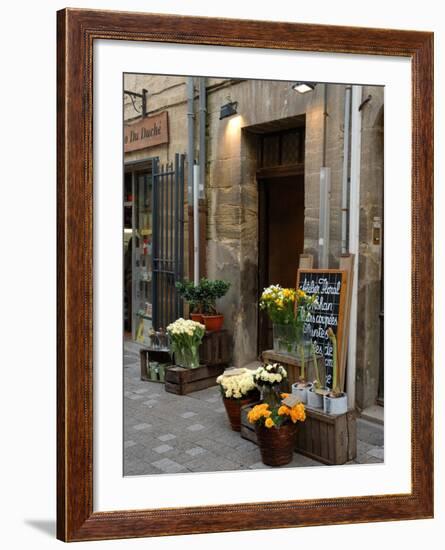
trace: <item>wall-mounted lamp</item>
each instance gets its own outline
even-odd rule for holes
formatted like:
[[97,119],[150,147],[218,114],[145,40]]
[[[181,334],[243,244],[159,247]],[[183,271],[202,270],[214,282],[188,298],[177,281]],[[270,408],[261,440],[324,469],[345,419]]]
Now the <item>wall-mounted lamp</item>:
[[[126,94],[130,97],[133,107],[135,111],[142,114],[142,117],[145,117],[147,113],[147,98],[148,90],[144,89],[142,89],[142,94],[128,90],[124,90],[124,94]],[[140,98],[142,103],[141,106],[141,110],[139,110],[136,106],[135,102],[135,98]]]
[[297,82],[291,86],[296,91],[302,94],[309,92],[314,90],[316,83],[308,82]]
[[219,118],[220,120],[234,115],[238,113],[237,112],[238,102],[234,101],[234,102],[229,101],[228,103],[220,107],[220,116]]

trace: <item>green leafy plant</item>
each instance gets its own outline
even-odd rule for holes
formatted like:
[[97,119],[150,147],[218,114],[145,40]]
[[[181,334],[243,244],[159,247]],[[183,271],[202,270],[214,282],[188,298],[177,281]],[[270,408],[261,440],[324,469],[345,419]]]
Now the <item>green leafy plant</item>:
[[206,278],[202,278],[196,287],[192,282],[188,281],[177,282],[176,287],[182,298],[189,303],[192,312],[213,315],[217,315],[216,301],[226,295],[226,294],[230,287],[230,283],[223,280],[210,280]]
[[176,282],[176,287],[181,297],[189,304],[191,313],[202,313],[202,302],[200,292],[200,287],[195,285],[190,281],[184,281],[180,282]]
[[226,295],[226,294],[230,287],[230,283],[223,280],[216,280],[212,281],[206,278],[202,278],[199,285],[199,294],[201,301],[203,314],[215,315],[219,314],[216,307],[216,301]]

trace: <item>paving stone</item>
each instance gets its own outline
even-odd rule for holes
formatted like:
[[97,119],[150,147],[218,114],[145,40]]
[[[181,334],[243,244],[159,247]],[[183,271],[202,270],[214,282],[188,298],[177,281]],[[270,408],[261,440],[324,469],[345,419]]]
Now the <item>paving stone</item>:
[[184,471],[185,467],[172,460],[168,458],[165,458],[152,463],[151,465],[165,473],[178,473]]
[[185,451],[187,454],[193,457],[202,454],[206,452],[206,450],[201,447],[195,447]]
[[152,407],[156,405],[157,405],[158,401],[156,400],[154,400],[150,399],[152,400],[148,400],[142,403],[147,406]]
[[141,423],[134,426],[133,425],[133,430],[139,431],[141,430],[145,430],[151,427],[151,424],[143,423]]
[[213,403],[219,401],[220,399],[220,397],[218,396],[214,396],[212,397],[205,400],[205,401],[209,403]]
[[380,459],[382,462],[384,459],[384,449],[381,447],[375,447],[373,448],[367,452],[368,455],[377,459]]
[[186,419],[190,418],[194,416],[197,416],[197,413],[195,412],[191,412],[191,411],[189,412],[185,412],[179,415],[181,417]]
[[133,390],[135,394],[141,394],[149,392],[149,389],[147,388],[141,388]]
[[124,442],[124,448],[127,449],[136,445],[136,443],[134,441],[130,440]]
[[169,445],[166,444],[162,445],[161,445],[154,448],[153,450],[158,453],[161,454],[173,449],[174,448]]
[[357,455],[355,462],[358,464],[371,464],[382,463],[382,460],[364,453],[363,455]]
[[357,436],[358,440],[363,441],[371,445],[376,446],[383,446],[384,442],[384,431],[382,425],[373,423],[364,419],[358,418],[357,421]]
[[161,441],[168,441],[176,438],[176,436],[172,434],[166,434],[156,437]]
[[194,424],[187,427],[188,430],[194,432],[199,431],[205,429],[205,427],[201,424],[197,423],[199,424]]

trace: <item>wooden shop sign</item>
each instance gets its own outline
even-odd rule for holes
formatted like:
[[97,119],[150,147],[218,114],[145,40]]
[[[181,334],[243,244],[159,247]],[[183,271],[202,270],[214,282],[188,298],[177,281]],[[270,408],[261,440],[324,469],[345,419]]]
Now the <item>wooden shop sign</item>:
[[124,150],[126,153],[162,144],[169,143],[168,122],[168,113],[165,111],[157,115],[146,117],[136,122],[124,126]]

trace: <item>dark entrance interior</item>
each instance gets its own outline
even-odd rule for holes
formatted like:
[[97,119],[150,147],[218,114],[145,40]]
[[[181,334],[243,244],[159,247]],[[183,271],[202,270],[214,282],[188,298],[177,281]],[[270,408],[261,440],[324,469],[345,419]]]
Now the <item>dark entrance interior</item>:
[[[257,178],[259,193],[259,255],[258,278],[259,299],[263,289],[272,284],[279,284],[284,287],[295,288],[299,255],[304,251],[304,116],[297,127],[265,133],[259,137]],[[264,312],[259,311],[258,320],[258,352],[272,348],[272,325]]]
[[[279,284],[284,287],[294,288],[296,283],[296,271],[298,266],[299,256],[303,251],[304,245],[304,178],[300,175],[266,179],[260,182],[260,239],[259,286],[260,291],[271,284]],[[272,326],[266,314],[260,311],[259,320],[259,352],[272,347]]]

